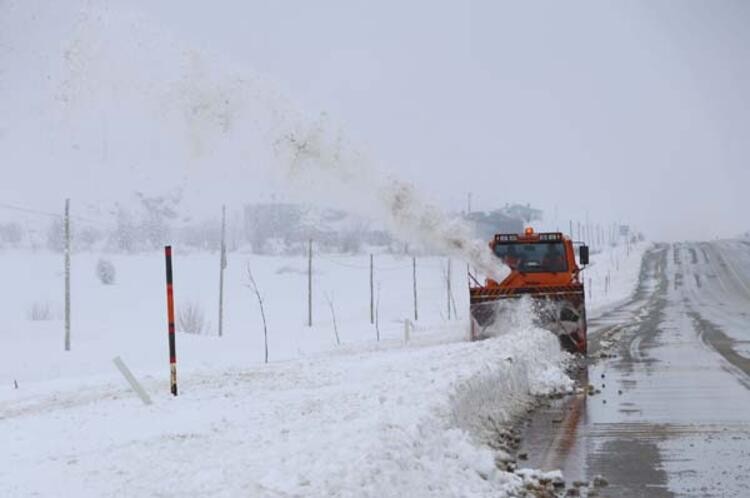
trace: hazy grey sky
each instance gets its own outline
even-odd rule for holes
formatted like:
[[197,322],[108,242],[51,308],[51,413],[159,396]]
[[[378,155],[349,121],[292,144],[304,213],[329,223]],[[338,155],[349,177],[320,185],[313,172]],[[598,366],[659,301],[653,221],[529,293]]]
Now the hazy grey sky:
[[[37,202],[39,180],[66,190],[90,192],[109,175],[129,184],[135,178],[128,166],[158,158],[183,158],[163,153],[172,136],[163,129],[190,117],[156,103],[167,93],[183,99],[186,80],[207,106],[188,107],[194,115],[221,103],[194,80],[226,90],[227,80],[215,74],[216,67],[231,67],[227,74],[244,74],[262,79],[260,100],[276,94],[312,115],[325,111],[387,171],[406,178],[450,208],[460,208],[470,190],[479,209],[521,200],[544,208],[552,225],[566,226],[568,217],[629,221],[643,228],[652,239],[703,238],[735,235],[750,228],[750,202],[744,191],[750,184],[750,3],[741,1],[683,2],[241,2],[150,2],[137,1],[125,23],[119,21],[123,7],[109,8],[106,2],[83,2],[84,9],[54,6],[57,2],[3,2],[0,10],[0,110],[0,154],[3,176],[2,196]],[[216,148],[196,169],[215,163],[268,162],[266,156],[254,152],[266,139],[238,121],[265,118],[271,110],[257,111],[257,104],[247,104],[243,113],[226,110],[212,126],[233,126],[248,133],[231,148]],[[264,169],[216,169],[223,178],[212,191],[199,173],[206,195],[231,189],[235,198],[268,194]],[[83,97],[68,117],[49,119],[41,94],[52,87]],[[140,96],[153,91],[160,121],[138,124],[144,115],[137,111]],[[187,126],[200,150],[216,129]],[[156,160],[139,181],[166,185]],[[196,48],[204,59],[193,66],[171,60]],[[50,87],[36,81],[47,72],[67,85]],[[35,136],[50,147],[44,154],[31,150]],[[88,181],[61,180],[65,173],[86,175]],[[163,166],[190,176],[189,166]],[[123,115],[135,126],[124,129],[117,122]],[[62,155],[69,158],[61,168],[54,160]],[[233,79],[231,102],[239,100]],[[150,128],[158,139],[142,138]],[[128,48],[118,53],[119,38]],[[91,154],[80,152],[91,142]]]

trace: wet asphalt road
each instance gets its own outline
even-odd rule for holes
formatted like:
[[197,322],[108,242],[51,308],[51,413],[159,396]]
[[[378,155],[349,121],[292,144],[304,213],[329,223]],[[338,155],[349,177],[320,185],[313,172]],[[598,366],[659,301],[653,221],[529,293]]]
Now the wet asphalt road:
[[[580,374],[580,383],[593,385],[601,393],[569,396],[535,412],[525,430],[521,451],[530,455],[524,466],[548,470],[561,469],[567,481],[588,480],[601,473],[610,483],[599,496],[628,497],[709,496],[750,497],[750,243],[738,241],[658,245],[645,256],[638,288],[630,300],[590,323],[590,366]],[[604,352],[616,357],[595,359]]]

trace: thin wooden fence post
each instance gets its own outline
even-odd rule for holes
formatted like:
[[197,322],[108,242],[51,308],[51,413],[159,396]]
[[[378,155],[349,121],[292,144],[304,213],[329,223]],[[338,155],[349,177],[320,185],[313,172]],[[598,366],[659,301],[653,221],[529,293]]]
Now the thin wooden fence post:
[[370,292],[370,319],[371,325],[375,323],[374,297],[374,259],[373,254],[370,254],[370,266],[369,270],[370,270],[369,276]]
[[451,258],[448,258],[447,263],[446,281],[447,299],[447,314],[448,320],[451,320],[451,262]]
[[64,249],[65,285],[65,306],[65,351],[70,351],[71,347],[71,242],[70,219],[70,199],[66,199],[65,204],[64,229],[65,246]]
[[312,327],[312,239],[310,239],[308,246],[308,327]]
[[379,316],[380,310],[380,283],[378,283],[377,292],[377,299],[375,313],[375,323],[376,335],[376,339],[379,343],[380,339]]
[[417,283],[416,262],[416,258],[414,255],[412,258],[413,293],[414,311],[414,318],[415,322],[418,321],[418,300]]
[[224,287],[224,271],[227,267],[226,248],[226,206],[222,206],[221,238],[220,247],[220,256],[219,303],[218,335],[219,337],[223,336]]

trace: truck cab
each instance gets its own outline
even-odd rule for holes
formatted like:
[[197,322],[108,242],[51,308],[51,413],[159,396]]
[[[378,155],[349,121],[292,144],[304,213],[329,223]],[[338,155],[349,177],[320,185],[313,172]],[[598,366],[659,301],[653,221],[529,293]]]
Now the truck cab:
[[[509,275],[500,282],[487,278],[483,285],[475,280],[470,287],[470,296],[472,320],[472,337],[477,338],[491,334],[492,325],[503,318],[503,312],[510,300],[528,296],[532,299],[536,324],[557,334],[563,348],[572,352],[586,354],[586,336],[585,292],[581,271],[572,240],[559,232],[537,233],[528,227],[523,234],[496,234],[490,244],[492,251],[510,270]],[[584,244],[580,248],[579,259],[582,266],[588,264],[588,249]]]

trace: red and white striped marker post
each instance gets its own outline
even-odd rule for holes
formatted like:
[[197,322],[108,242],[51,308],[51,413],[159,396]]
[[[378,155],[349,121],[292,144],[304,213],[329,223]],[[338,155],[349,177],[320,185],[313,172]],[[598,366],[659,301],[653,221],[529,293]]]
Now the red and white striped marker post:
[[165,247],[166,270],[167,292],[168,331],[169,345],[170,371],[170,377],[171,393],[176,397],[178,393],[177,388],[176,363],[175,323],[174,310],[173,277],[172,258],[172,249],[170,245]]

